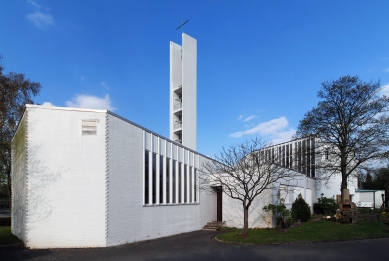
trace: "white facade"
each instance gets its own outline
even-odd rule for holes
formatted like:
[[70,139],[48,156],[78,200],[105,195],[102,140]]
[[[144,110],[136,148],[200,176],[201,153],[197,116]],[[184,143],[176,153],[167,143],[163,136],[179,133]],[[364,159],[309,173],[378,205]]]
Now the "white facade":
[[[13,187],[12,208],[12,232],[16,235],[30,248],[99,247],[111,246],[162,237],[201,229],[206,223],[217,219],[217,195],[200,192],[197,188],[198,182],[197,171],[210,159],[178,143],[169,140],[121,117],[108,111],[28,105],[12,142],[12,183]],[[274,227],[273,219],[262,210],[265,205],[276,202],[276,193],[280,188],[286,204],[289,208],[300,193],[311,207],[322,192],[328,197],[332,197],[332,193],[339,194],[340,180],[332,180],[331,189],[324,189],[315,178],[314,154],[302,153],[312,147],[314,141],[308,139],[289,142],[273,146],[264,150],[270,158],[273,153],[281,153],[277,163],[291,171],[300,173],[298,178],[277,183],[257,198],[250,208],[249,219],[249,227]],[[222,204],[222,219],[228,226],[243,227],[243,211],[241,203],[223,195]]]
[[[267,213],[263,211],[263,207],[271,203],[274,204],[277,200],[276,195],[279,189],[287,207],[289,210],[300,193],[308,204],[313,214],[313,205],[322,194],[327,197],[336,199],[336,195],[340,194],[341,179],[341,175],[334,175],[325,183],[316,177],[322,175],[321,170],[317,170],[316,164],[321,163],[325,163],[332,160],[324,153],[320,153],[319,150],[326,150],[328,146],[322,146],[315,138],[308,138],[294,140],[264,148],[261,152],[266,159],[273,159],[275,163],[298,174],[294,180],[285,180],[277,184],[273,184],[271,189],[261,194],[250,207],[249,212],[249,227],[254,228],[275,227],[274,221]],[[227,196],[223,194],[223,221],[226,221],[227,226],[243,228],[243,207],[240,201],[236,200],[232,200]],[[357,177],[349,175],[348,186],[353,202],[357,203],[360,197],[361,193],[356,192],[357,186]],[[382,199],[378,199],[377,194],[375,197],[375,205],[382,204]],[[372,198],[371,201],[365,203],[370,206],[374,203]]]
[[[195,189],[195,171],[207,158],[179,144],[170,141],[108,111],[100,110],[91,110],[28,105],[12,143],[13,151],[12,175],[13,185],[12,231],[30,248],[97,247],[111,246],[177,234],[201,229],[208,222],[216,219],[216,195],[207,195]],[[175,194],[173,190],[173,161],[176,165]],[[151,155],[147,171],[145,167],[145,154]],[[182,168],[181,179],[178,178],[178,165]],[[147,195],[150,201],[144,202]],[[176,197],[173,204],[173,193]],[[180,188],[181,196],[177,195]]]
[[170,41],[170,139],[183,145],[193,150],[196,150],[196,119],[197,115],[196,104],[197,72],[197,40],[184,33],[182,35],[182,46]]
[[352,199],[352,201],[360,207],[375,208],[379,208],[383,205],[383,200],[382,195],[384,195],[384,202],[385,200],[385,191],[383,190],[367,190],[361,189],[355,191],[355,195]]
[[[263,207],[269,204],[275,204],[277,201],[277,193],[279,189],[281,193],[281,198],[285,200],[286,209],[291,209],[293,203],[300,194],[309,205],[313,214],[313,203],[317,201],[316,196],[316,180],[303,174],[300,174],[293,170],[289,170],[296,175],[294,179],[290,179],[275,183],[267,190],[266,190],[255,199],[249,209],[249,218],[248,220],[249,228],[272,228],[276,226],[275,220],[272,218],[271,214],[264,211]],[[243,207],[241,201],[233,200],[226,195],[223,194],[223,221],[225,221],[227,226],[242,228],[243,226]]]

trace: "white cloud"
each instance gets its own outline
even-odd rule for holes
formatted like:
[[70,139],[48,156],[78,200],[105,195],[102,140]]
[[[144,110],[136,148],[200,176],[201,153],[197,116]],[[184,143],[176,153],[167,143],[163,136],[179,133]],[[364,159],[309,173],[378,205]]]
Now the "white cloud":
[[237,120],[241,120],[243,117],[243,115],[240,115],[237,119]]
[[102,81],[101,84],[103,86],[105,86],[107,83],[104,81]]
[[288,122],[285,116],[279,118],[271,120],[267,122],[261,123],[253,128],[243,131],[237,132],[230,134],[230,137],[237,138],[247,135],[252,135],[257,134],[261,136],[266,139],[271,140],[272,143],[275,144],[290,140],[296,131],[292,128],[288,128]]
[[256,115],[252,115],[248,117],[247,117],[242,121],[245,122],[246,122],[251,120],[257,117]]
[[88,95],[75,95],[77,96],[71,100],[73,101],[66,101],[66,106],[69,107],[85,108],[94,109],[100,109],[113,111],[117,108],[112,107],[110,98],[108,94],[101,98],[96,96]]
[[28,20],[30,20],[34,25],[36,27],[40,29],[46,29],[48,26],[53,25],[54,25],[54,19],[52,15],[50,14],[44,14],[39,11],[37,11],[33,14],[29,14],[26,16]]
[[293,135],[296,133],[296,130],[292,128],[289,130],[280,132],[275,135],[271,141],[272,144],[277,144],[285,142],[292,140]]
[[32,0],[28,0],[26,1],[32,5],[37,8],[41,8],[41,6],[34,1]]
[[389,68],[385,69],[382,71],[386,72],[389,72]]
[[55,107],[55,105],[54,105],[50,102],[44,102],[41,106],[51,107]]
[[381,89],[379,93],[382,95],[384,95],[384,94],[388,96],[389,96],[389,83],[381,87]]

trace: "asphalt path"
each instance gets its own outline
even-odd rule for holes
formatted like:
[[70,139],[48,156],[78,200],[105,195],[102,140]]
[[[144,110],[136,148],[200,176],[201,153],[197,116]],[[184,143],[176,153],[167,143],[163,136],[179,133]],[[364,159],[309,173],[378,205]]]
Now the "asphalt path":
[[351,261],[362,260],[366,261],[375,260],[388,260],[389,248],[389,238],[351,241],[311,243],[300,243],[273,245],[251,245],[229,244],[221,243],[214,240],[212,238],[221,232],[210,231],[197,231],[154,240],[106,248],[68,249],[32,250],[23,248],[22,246],[6,247],[0,247],[0,261],[13,260],[151,260],[199,260],[203,261],[210,260],[281,260],[285,261],[294,260],[302,261],[309,260],[321,261],[322,260],[334,260]]

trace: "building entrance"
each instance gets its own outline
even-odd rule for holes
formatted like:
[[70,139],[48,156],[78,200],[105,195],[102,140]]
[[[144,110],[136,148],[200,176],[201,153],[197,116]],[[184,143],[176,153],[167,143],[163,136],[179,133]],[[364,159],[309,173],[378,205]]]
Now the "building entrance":
[[222,221],[222,187],[216,187],[217,197],[217,221]]

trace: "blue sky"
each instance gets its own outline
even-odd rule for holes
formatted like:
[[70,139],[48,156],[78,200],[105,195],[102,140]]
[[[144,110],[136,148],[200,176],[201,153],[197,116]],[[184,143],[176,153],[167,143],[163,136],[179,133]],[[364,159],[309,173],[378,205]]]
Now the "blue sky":
[[197,151],[207,155],[218,153],[222,147],[257,137],[277,143],[290,139],[304,114],[319,102],[316,95],[323,81],[335,79],[345,75],[358,75],[363,81],[375,81],[380,79],[383,87],[389,90],[389,1],[231,1],[175,1],[171,0],[139,1],[57,0],[4,0],[0,12],[0,52],[6,72],[12,71],[25,74],[29,78],[42,84],[41,95],[35,99],[36,103],[48,102],[56,106],[92,107],[109,109],[122,116],[169,138],[169,41],[181,44],[181,31],[176,29],[183,19],[189,21],[184,28],[186,33],[197,39],[198,47],[197,92]]

